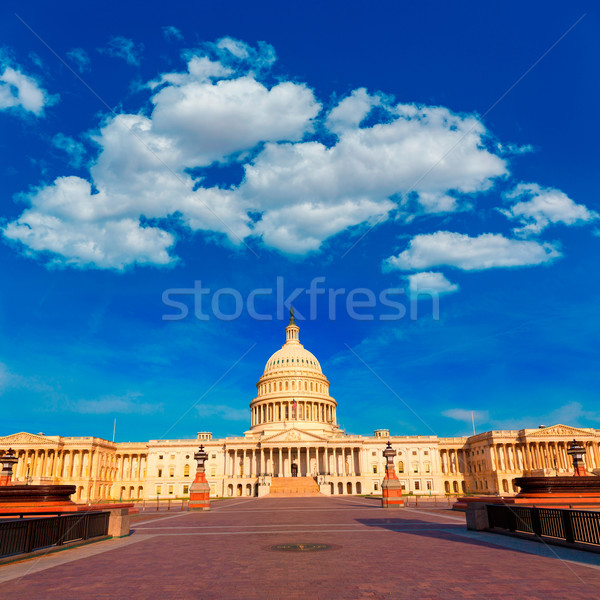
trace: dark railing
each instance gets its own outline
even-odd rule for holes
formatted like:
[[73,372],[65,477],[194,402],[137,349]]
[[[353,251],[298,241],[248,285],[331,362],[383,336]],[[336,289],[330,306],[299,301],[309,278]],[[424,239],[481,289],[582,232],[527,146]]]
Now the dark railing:
[[516,532],[528,533],[573,543],[575,542],[600,546],[600,513],[591,511],[568,509],[498,505],[487,505],[489,528],[498,528]]
[[24,553],[28,553],[38,549],[60,545],[69,542],[107,535],[108,531],[109,512],[92,512],[71,514],[51,517],[35,518],[5,519],[0,520],[0,557],[4,557]]

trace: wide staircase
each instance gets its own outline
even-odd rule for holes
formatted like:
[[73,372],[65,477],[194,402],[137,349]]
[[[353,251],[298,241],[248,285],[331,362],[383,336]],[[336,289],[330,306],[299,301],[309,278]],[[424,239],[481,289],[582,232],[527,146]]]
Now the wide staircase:
[[320,495],[319,486],[313,477],[273,477],[271,481],[270,492],[270,496],[281,497],[288,497],[301,496],[303,497]]

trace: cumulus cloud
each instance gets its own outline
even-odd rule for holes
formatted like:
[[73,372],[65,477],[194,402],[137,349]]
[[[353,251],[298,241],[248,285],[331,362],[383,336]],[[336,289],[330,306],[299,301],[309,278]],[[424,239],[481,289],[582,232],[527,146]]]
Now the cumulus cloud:
[[0,66],[0,110],[5,110],[12,109],[31,113],[39,117],[43,116],[45,107],[55,103],[59,97],[53,95],[49,95],[47,91],[41,87],[40,83],[34,78],[25,74],[20,68],[14,68],[8,65]]
[[116,36],[111,38],[105,47],[97,49],[101,53],[109,56],[124,59],[130,66],[139,66],[143,49],[143,44],[137,44],[132,40],[123,36]]
[[91,70],[91,63],[90,58],[88,54],[84,49],[80,48],[74,48],[66,53],[67,58],[73,62],[80,73],[83,73]]
[[459,290],[459,286],[450,282],[442,273],[436,272],[421,272],[409,275],[407,277],[409,285],[409,291],[411,295],[416,296],[420,293],[433,293],[441,295],[455,292]]
[[519,200],[508,209],[499,209],[504,215],[521,223],[521,227],[514,229],[515,233],[522,235],[538,234],[551,224],[578,225],[598,219],[598,214],[581,204],[577,204],[562,191],[552,188],[544,188],[534,183],[521,183],[504,196],[508,200]]
[[70,164],[75,167],[79,167],[82,165],[85,154],[85,148],[83,144],[72,138],[61,133],[57,133],[52,139],[52,144],[57,148],[64,151],[68,155]]
[[[186,54],[186,70],[159,74],[148,86],[151,110],[106,117],[91,137],[99,148],[87,178],[63,177],[20,196],[30,205],[19,218],[3,228],[6,238],[23,244],[29,254],[48,257],[53,265],[121,269],[134,264],[168,265],[175,261],[175,239],[169,228],[174,219],[191,231],[207,231],[218,240],[239,245],[247,236],[260,239],[264,245],[292,255],[317,251],[326,239],[349,229],[373,225],[393,217],[401,224],[428,213],[451,213],[473,205],[476,196],[509,174],[507,161],[477,116],[454,113],[444,107],[397,103],[391,97],[359,88],[323,112],[323,104],[306,84],[283,79],[267,84],[265,74],[275,59],[275,50],[265,42],[252,46],[228,37]],[[484,245],[505,246],[488,250],[489,261],[500,260],[506,266],[542,263],[559,254],[551,246],[516,246],[517,242],[489,234],[473,241],[457,240],[463,253],[485,253]],[[410,270],[426,271],[436,264],[464,265],[459,268],[482,268],[456,256],[448,262],[425,260],[416,256],[420,239],[414,238],[415,247],[390,260],[391,267],[412,259]],[[243,177],[227,186],[207,185],[212,166],[238,164]],[[122,39],[108,48],[128,61],[133,42]],[[65,135],[55,142],[76,161],[77,149]],[[429,283],[453,292],[452,285],[439,274],[429,274]]]
[[398,269],[406,271],[426,269],[445,265],[469,271],[503,267],[518,267],[548,263],[562,255],[555,244],[541,243],[535,241],[510,239],[498,234],[488,233],[473,237],[467,235],[445,231],[438,231],[434,233],[418,235],[411,240],[407,249],[396,256],[389,257],[383,265],[386,270]]

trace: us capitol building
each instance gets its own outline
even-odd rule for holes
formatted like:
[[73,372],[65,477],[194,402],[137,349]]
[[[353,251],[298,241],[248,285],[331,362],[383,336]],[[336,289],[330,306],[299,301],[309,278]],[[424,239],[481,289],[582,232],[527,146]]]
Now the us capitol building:
[[21,432],[0,438],[0,457],[11,447],[19,457],[14,478],[17,482],[71,484],[77,486],[76,501],[85,502],[103,499],[125,499],[186,498],[195,473],[194,453],[202,443],[209,455],[206,470],[212,496],[260,496],[268,494],[274,478],[296,476],[313,478],[323,494],[358,494],[379,493],[384,471],[383,450],[389,440],[398,452],[395,460],[399,479],[406,493],[433,495],[470,493],[511,494],[517,491],[512,482],[516,477],[533,474],[566,474],[571,466],[566,453],[569,442],[575,437],[586,446],[586,467],[591,471],[600,467],[600,430],[559,425],[534,429],[491,431],[468,437],[441,438],[436,436],[390,436],[388,429],[376,429],[373,436],[347,435],[337,424],[337,402],[329,393],[330,383],[323,373],[318,359],[299,342],[299,329],[292,314],[287,328],[285,344],[270,357],[257,384],[257,395],[250,403],[250,427],[242,436],[213,439],[211,432],[199,432],[196,439],[170,440],[152,440],[140,443],[114,443],[100,438],[48,436]]

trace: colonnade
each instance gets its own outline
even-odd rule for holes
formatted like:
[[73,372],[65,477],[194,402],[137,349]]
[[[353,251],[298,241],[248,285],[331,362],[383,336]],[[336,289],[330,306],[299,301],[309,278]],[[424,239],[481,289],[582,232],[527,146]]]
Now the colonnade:
[[282,477],[288,477],[292,475],[292,464],[296,464],[298,471],[298,476],[312,476],[320,474],[327,474],[335,476],[348,475],[352,476],[364,474],[360,447],[320,447],[296,445],[281,447],[268,447],[248,449],[226,449],[225,473],[226,477],[256,477],[266,475]]
[[464,474],[467,470],[467,457],[468,451],[461,449],[441,449],[439,450],[442,474],[446,475],[457,474]]
[[[572,470],[572,461],[567,451],[571,441],[537,441],[535,442],[495,444],[491,446],[492,457],[495,470],[505,472],[516,473],[538,469],[554,469],[561,471],[568,472]],[[600,451],[598,442],[586,441],[582,443],[586,449],[584,461],[587,469],[591,470],[600,467]]]
[[296,401],[295,409],[292,400],[287,401],[267,402],[263,402],[251,408],[251,426],[265,423],[291,420],[312,421],[326,423],[335,423],[335,408],[331,403],[301,400]]
[[[494,471],[519,474],[528,471],[539,469],[556,469],[557,471],[568,472],[572,470],[572,460],[566,452],[572,441],[552,441],[529,441],[524,443],[508,442],[476,447],[468,449],[440,449],[441,469],[443,475],[466,473],[469,465],[475,466],[479,463],[483,462],[481,471],[487,472]],[[600,450],[598,442],[584,441],[583,444],[586,450],[584,461],[588,470],[600,468]],[[484,452],[478,455],[471,455],[477,451]]]
[[59,479],[69,481],[96,479],[105,481],[124,480],[143,480],[146,474],[145,470],[147,458],[146,454],[137,453],[117,455],[97,449],[24,449],[15,451],[19,460],[13,471],[14,481],[25,481],[29,479]]

